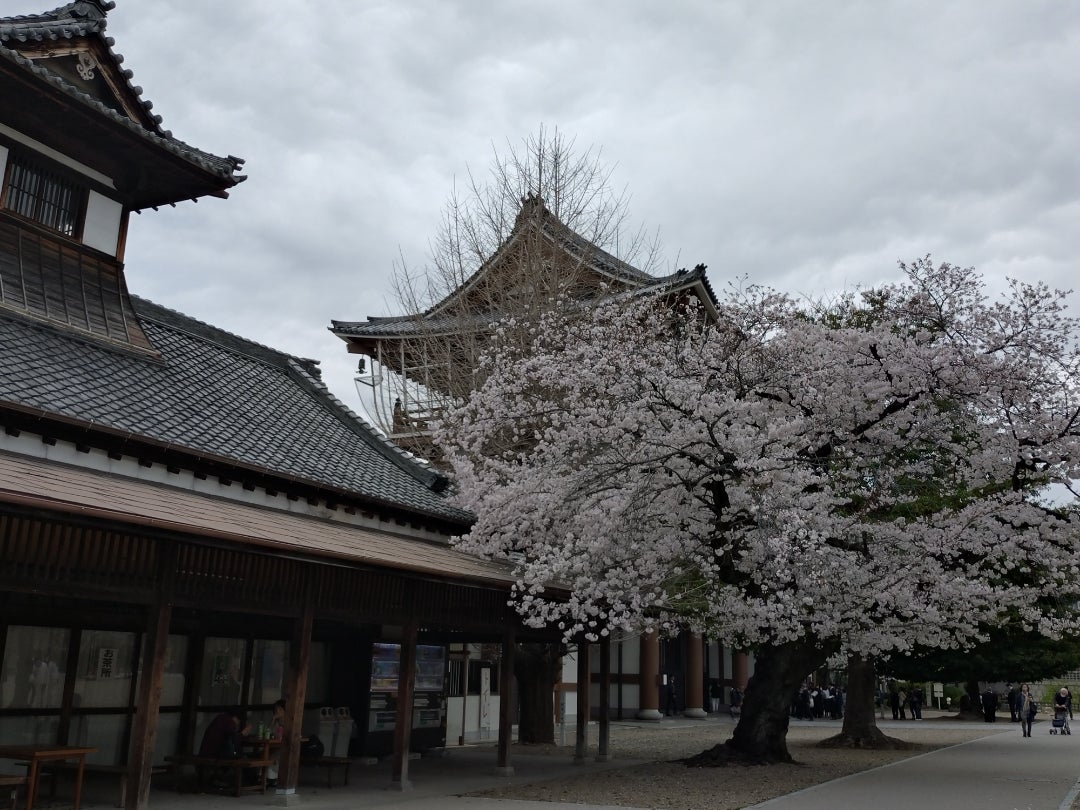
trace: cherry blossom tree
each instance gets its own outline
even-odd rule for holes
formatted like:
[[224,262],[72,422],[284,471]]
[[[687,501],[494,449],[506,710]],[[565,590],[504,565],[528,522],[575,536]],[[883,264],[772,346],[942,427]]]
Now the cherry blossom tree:
[[990,301],[978,273],[927,259],[901,266],[902,281],[814,307],[760,286],[732,287],[712,324],[691,306],[624,300],[582,312],[578,303],[546,313],[527,347],[497,340],[483,361],[484,383],[440,424],[437,435],[456,473],[461,502],[478,516],[463,548],[516,561],[516,604],[527,621],[601,639],[613,631],[665,631],[682,624],[757,654],[756,668],[733,739],[711,752],[714,760],[790,761],[785,739],[791,697],[806,676],[836,654],[870,658],[920,648],[951,648],[973,643],[972,627],[994,627],[1006,614],[1050,637],[1067,629],[1069,619],[1043,609],[1049,598],[1074,593],[1080,572],[1074,509],[1080,452],[1080,360],[1075,343],[1077,322],[1065,312],[1065,294],[1038,284],[1012,283],[1005,295]]
[[[613,166],[606,162],[599,148],[580,146],[573,137],[542,127],[519,142],[492,149],[491,164],[479,174],[469,170],[460,185],[455,184],[432,239],[427,263],[415,271],[402,260],[392,276],[398,306],[412,315],[412,330],[405,329],[395,348],[403,359],[395,370],[371,376],[385,386],[382,409],[389,417],[385,428],[400,445],[439,464],[439,453],[423,430],[412,431],[448,405],[466,398],[479,379],[478,358],[490,343],[489,324],[512,316],[519,338],[507,327],[502,338],[525,346],[529,330],[560,292],[578,298],[597,295],[592,264],[599,253],[650,273],[659,262],[659,238],[631,224],[628,193],[613,184]],[[520,739],[529,742],[555,742],[553,685],[561,671],[563,647],[558,644],[518,643],[515,658],[520,716]],[[562,237],[575,234],[575,250],[566,250],[552,234]],[[425,319],[432,312],[439,315],[434,322]],[[390,405],[397,398],[401,411]]]

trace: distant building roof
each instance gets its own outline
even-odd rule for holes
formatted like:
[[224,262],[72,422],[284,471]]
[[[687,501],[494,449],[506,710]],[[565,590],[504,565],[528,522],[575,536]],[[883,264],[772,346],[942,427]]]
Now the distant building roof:
[[81,337],[77,332],[0,309],[0,407],[168,448],[191,456],[224,460],[242,469],[322,488],[377,505],[404,510],[464,527],[471,515],[449,505],[441,492],[446,479],[395,448],[333,396],[323,384],[316,363],[273,350],[132,295],[139,322],[161,359]]
[[532,228],[575,262],[587,268],[601,283],[609,285],[606,296],[630,293],[660,294],[694,288],[705,305],[715,308],[716,297],[706,276],[704,265],[699,265],[691,271],[682,270],[667,276],[653,276],[612,255],[569,227],[548,210],[540,197],[530,196],[523,200],[512,231],[495,253],[458,287],[424,312],[393,316],[373,316],[364,321],[332,320],[329,329],[344,340],[352,338],[379,340],[424,335],[440,335],[466,331],[483,331],[503,313],[477,311],[469,307],[459,308],[455,304],[488,274],[496,271],[517,240]]

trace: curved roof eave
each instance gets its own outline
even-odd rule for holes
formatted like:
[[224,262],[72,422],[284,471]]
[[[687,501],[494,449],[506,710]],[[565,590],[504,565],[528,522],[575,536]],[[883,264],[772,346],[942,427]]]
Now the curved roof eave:
[[198,169],[215,177],[225,189],[244,181],[246,176],[237,174],[245,161],[241,158],[233,156],[222,157],[200,150],[177,139],[166,131],[161,134],[147,129],[135,121],[113,110],[88,94],[71,85],[59,76],[37,65],[30,59],[7,47],[0,45],[0,56],[47,84],[50,88],[79,103],[93,112],[153,145],[170,153]]

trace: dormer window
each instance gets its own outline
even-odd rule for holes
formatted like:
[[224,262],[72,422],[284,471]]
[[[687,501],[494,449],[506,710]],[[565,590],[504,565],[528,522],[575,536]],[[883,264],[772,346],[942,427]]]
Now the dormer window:
[[60,172],[52,170],[21,155],[12,153],[8,162],[8,175],[5,184],[2,203],[3,207],[66,236],[75,237],[79,226],[79,219],[86,195],[86,187]]

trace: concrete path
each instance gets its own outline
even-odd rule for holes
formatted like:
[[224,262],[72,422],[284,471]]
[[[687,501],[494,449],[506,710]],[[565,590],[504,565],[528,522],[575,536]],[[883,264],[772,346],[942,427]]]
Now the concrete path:
[[[1050,723],[1044,719],[1036,724],[1032,739],[1022,737],[1018,724],[998,723],[991,736],[914,757],[883,767],[839,779],[753,806],[763,810],[1068,810],[1080,791],[1080,722],[1075,735],[1064,737],[1049,734]],[[240,799],[223,796],[180,794],[161,785],[152,790],[150,805],[153,810],[239,810],[288,806],[309,810],[431,810],[629,810],[633,808],[465,797],[460,794],[493,787],[580,776],[584,769],[565,757],[514,753],[514,776],[494,776],[495,751],[490,745],[450,749],[446,755],[410,762],[413,790],[390,790],[388,763],[371,766],[354,765],[348,787],[308,784],[300,796],[246,796]],[[110,810],[115,800],[115,781],[98,780],[84,796],[84,810]],[[634,760],[617,759],[609,763],[588,762],[586,772],[633,766]],[[912,721],[879,721],[884,731],[923,725]],[[664,720],[665,728],[699,724],[701,720]],[[72,806],[60,798],[42,805],[41,810]]]
[[977,740],[930,752],[876,769],[862,772],[755,805],[752,810],[829,810],[864,808],[876,810],[1036,810],[1068,810],[1077,795],[1080,772],[1080,733],[1069,736],[1050,735],[1048,721],[1036,722],[1031,738],[1023,738],[1018,725],[1006,721],[1000,733]]

